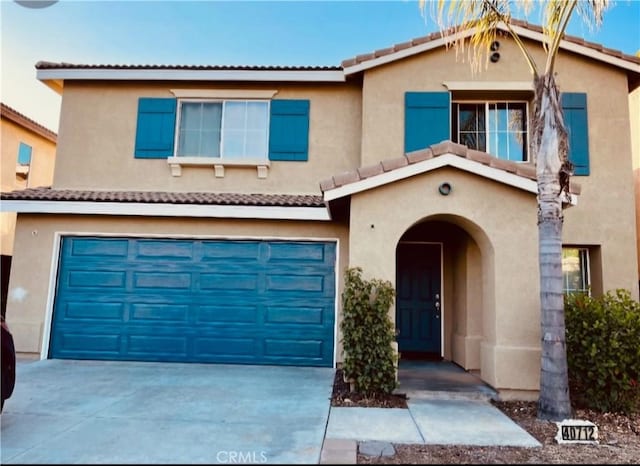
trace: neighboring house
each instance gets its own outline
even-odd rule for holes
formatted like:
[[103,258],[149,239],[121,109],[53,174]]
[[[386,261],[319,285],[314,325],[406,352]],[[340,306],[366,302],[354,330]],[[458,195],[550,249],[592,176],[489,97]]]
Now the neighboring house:
[[[509,36],[499,38],[499,58],[476,75],[436,34],[344,61],[340,67],[95,65],[41,62],[36,65],[38,78],[62,94],[58,157],[53,187],[2,195],[4,209],[19,212],[8,316],[20,352],[38,353],[42,358],[71,358],[334,366],[342,361],[339,329],[344,268],[360,266],[367,277],[391,280],[398,294],[390,315],[396,326],[401,357],[442,357],[476,373],[505,396],[532,397],[539,387],[540,345],[538,242],[535,170],[529,147],[529,122],[533,93],[529,69]],[[639,297],[629,97],[640,85],[640,59],[568,36],[562,43],[557,69],[576,172],[565,212],[563,270],[567,291],[599,293],[623,287]],[[528,42],[541,40],[539,27],[519,22],[514,26]]]
[[[56,149],[56,134],[38,123],[1,102],[0,104],[1,172],[1,192],[8,192],[21,189],[48,186],[52,184]],[[7,294],[14,244],[14,235],[16,220],[16,212],[1,212],[0,217],[1,234],[0,239],[1,254],[2,261],[0,266],[1,276],[2,315],[5,315]]]

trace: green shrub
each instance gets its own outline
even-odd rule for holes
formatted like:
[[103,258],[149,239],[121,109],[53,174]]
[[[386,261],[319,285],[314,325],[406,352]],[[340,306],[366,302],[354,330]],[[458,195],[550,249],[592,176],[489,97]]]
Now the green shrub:
[[344,290],[342,294],[343,314],[341,325],[344,355],[343,370],[346,378],[355,381],[355,391],[368,396],[373,396],[390,393],[397,387],[396,380],[395,365],[397,357],[392,347],[395,336],[394,326],[389,317],[389,311],[395,295],[393,285],[389,282],[376,279],[367,281],[361,277],[362,269],[358,267],[346,269]]
[[565,297],[565,311],[567,342],[567,359],[572,400],[578,405],[604,412],[619,412],[630,413],[636,411],[640,406],[640,303],[631,299],[629,291],[617,290],[597,298],[579,294],[569,295]]

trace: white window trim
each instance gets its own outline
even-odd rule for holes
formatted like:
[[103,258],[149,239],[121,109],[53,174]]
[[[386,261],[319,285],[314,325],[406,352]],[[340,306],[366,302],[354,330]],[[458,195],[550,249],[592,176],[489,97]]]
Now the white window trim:
[[[265,102],[267,106],[267,115],[270,116],[270,100],[263,98],[267,95],[275,95],[276,91],[254,91],[262,98],[247,98],[251,91],[226,90],[228,96],[238,96],[238,98],[205,98],[201,96],[192,98],[179,98],[177,107],[176,116],[173,156],[166,159],[171,171],[172,176],[177,177],[182,176],[182,166],[205,167],[213,167],[215,178],[225,178],[225,167],[256,167],[258,179],[266,179],[270,165],[268,157],[269,139],[269,133],[268,128],[269,122],[267,118],[267,136],[266,147],[267,151],[264,158],[225,159],[222,153],[222,148],[224,144],[224,124],[225,102],[230,101],[248,101]],[[177,155],[179,143],[179,134],[182,106],[183,102],[208,103],[222,103],[222,111],[220,137],[220,157],[194,156],[181,156]],[[212,91],[211,95],[224,95],[226,91]],[[182,90],[171,90],[176,96]],[[198,89],[192,92],[200,92]],[[243,97],[239,98],[242,93]]]
[[278,90],[264,90],[230,89],[170,89],[170,92],[179,99],[195,99],[199,100],[208,99],[228,99],[251,100],[255,99],[264,100],[271,100],[278,92]]
[[[518,104],[523,103],[525,106],[525,117],[526,129],[525,133],[527,137],[526,154],[525,152],[526,158],[522,161],[514,161],[517,163],[529,163],[532,161],[530,155],[531,152],[530,147],[531,138],[530,137],[530,127],[529,102],[525,100],[516,99],[494,100],[472,99],[458,100],[451,100],[452,107],[455,104],[484,104],[485,108],[485,122],[486,152],[494,157],[501,158],[491,153],[490,137],[488,137],[489,117],[489,104],[498,104],[502,103],[509,104],[509,103]],[[457,128],[457,132],[459,133],[459,112],[454,116],[458,119]],[[459,134],[455,134],[457,140],[459,138]]]
[[585,250],[585,257],[584,270],[581,269],[582,275],[585,279],[586,283],[586,290],[570,290],[565,288],[564,277],[564,270],[563,273],[563,293],[580,292],[586,292],[587,296],[591,296],[591,281],[590,268],[591,270],[590,261],[591,250],[589,247],[573,246],[563,245],[562,248],[563,250],[568,249],[574,249],[578,250],[578,257],[580,262],[580,252]]

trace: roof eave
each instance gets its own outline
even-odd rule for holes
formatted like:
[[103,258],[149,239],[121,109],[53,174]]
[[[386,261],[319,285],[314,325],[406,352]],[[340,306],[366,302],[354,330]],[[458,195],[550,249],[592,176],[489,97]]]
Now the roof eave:
[[[473,30],[466,30],[435,39],[406,48],[402,48],[396,51],[379,55],[352,65],[348,65],[343,62],[344,74],[348,76],[379,66],[450,44],[456,40],[468,37],[473,34]],[[629,61],[568,40],[562,40],[559,48],[569,51],[615,66],[640,75],[640,63]],[[512,28],[521,37],[541,42],[545,42],[545,36],[541,33],[522,26],[513,24]],[[508,32],[506,26],[502,24],[497,27],[504,32]]]
[[146,81],[211,81],[284,82],[330,82],[334,83],[345,82],[346,78],[342,70],[233,70],[171,69],[139,69],[87,68],[51,68],[37,69],[36,78],[58,92],[62,89],[64,80],[113,80]]
[[[323,190],[323,196],[326,203],[382,186],[397,181],[445,167],[452,167],[534,194],[538,192],[537,181],[527,178],[462,157],[453,153],[445,153],[435,157],[388,171],[374,176],[333,188]],[[567,206],[576,205],[578,200],[578,193],[570,193]]]

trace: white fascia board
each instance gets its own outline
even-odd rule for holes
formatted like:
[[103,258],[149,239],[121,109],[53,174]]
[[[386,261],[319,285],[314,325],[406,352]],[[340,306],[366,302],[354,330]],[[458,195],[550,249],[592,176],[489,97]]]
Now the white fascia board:
[[[640,64],[626,60],[604,53],[589,47],[565,40],[561,40],[560,44],[560,48],[566,50],[582,55],[622,68],[638,73],[640,73]],[[543,43],[548,41],[542,33],[530,30],[520,26],[512,25],[513,30],[521,37],[532,39]],[[506,27],[499,26],[503,31],[507,31]]]
[[[457,168],[534,194],[538,194],[537,182],[533,180],[467,159],[454,154],[444,154],[433,158],[403,167],[369,178],[324,192],[324,200],[327,202],[361,192],[416,175],[428,172],[438,168],[449,166]],[[577,204],[577,197],[572,194],[571,205]]]
[[321,82],[345,82],[346,78],[342,70],[304,70],[300,71],[286,70],[225,70],[145,69],[111,69],[89,68],[80,69],[72,68],[70,69],[42,69],[37,71],[37,79],[42,81],[57,80],[143,80],[148,81],[159,80],[182,81],[266,81]]
[[385,55],[348,67],[344,67],[344,75],[350,75],[404,58],[408,57],[430,50],[446,45],[465,35],[469,35],[468,32],[461,32],[443,38],[435,39],[431,41],[404,49]]
[[443,81],[443,85],[450,91],[529,91],[533,92],[534,90],[533,81],[463,81]]
[[[449,44],[458,39],[471,36],[474,30],[467,30],[442,38],[437,39],[376,58],[348,67],[344,67],[344,74],[349,75],[421,53],[430,50]],[[631,62],[570,41],[562,40],[560,44],[560,48],[638,73],[640,73],[640,64]],[[543,34],[520,26],[512,25],[513,30],[521,37],[527,38],[541,42],[545,42],[546,40]],[[505,25],[501,24],[497,28],[505,32],[509,32]]]
[[138,216],[191,217],[261,219],[330,221],[330,216],[327,207],[295,207],[273,206],[238,206],[183,204],[135,203],[101,202],[63,201],[4,200],[0,205],[0,211],[5,212],[49,214],[82,214]]

